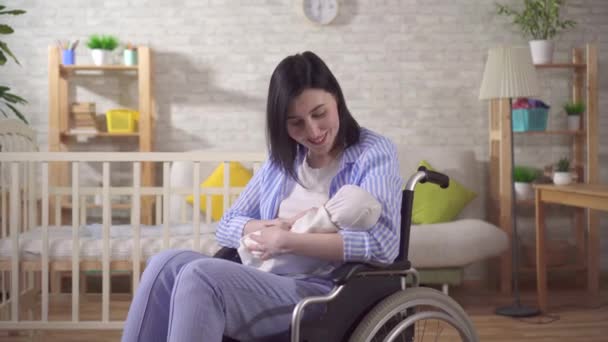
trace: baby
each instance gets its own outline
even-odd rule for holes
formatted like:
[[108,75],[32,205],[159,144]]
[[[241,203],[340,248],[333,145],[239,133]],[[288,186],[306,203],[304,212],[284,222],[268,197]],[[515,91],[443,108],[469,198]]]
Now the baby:
[[[335,195],[321,207],[315,210],[309,210],[292,225],[291,232],[298,233],[336,233],[339,229],[358,230],[370,230],[378,220],[381,213],[381,204],[368,192],[355,185],[345,185],[337,191]],[[251,251],[247,248],[258,244],[247,235],[242,238],[238,251],[242,263],[265,271],[283,275],[298,274],[313,274],[321,272],[323,267],[327,265],[326,261],[315,258],[290,254],[283,254],[267,260],[260,260],[261,252]],[[260,230],[250,234],[261,234]]]

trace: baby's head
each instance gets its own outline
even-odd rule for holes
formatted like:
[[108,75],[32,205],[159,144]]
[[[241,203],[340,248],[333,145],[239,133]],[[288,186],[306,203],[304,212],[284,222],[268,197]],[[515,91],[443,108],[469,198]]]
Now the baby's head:
[[340,188],[332,198],[328,200],[324,207],[330,215],[331,221],[335,223],[339,228],[344,228],[364,230],[372,228],[378,220],[382,211],[382,207],[375,197],[365,190],[357,186],[348,184]]

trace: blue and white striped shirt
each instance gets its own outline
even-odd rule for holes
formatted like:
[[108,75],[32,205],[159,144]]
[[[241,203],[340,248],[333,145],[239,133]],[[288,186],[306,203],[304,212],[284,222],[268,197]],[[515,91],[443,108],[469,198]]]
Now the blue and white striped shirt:
[[[400,237],[400,211],[402,199],[402,179],[399,173],[399,165],[396,148],[390,140],[369,130],[362,128],[359,142],[344,151],[339,170],[331,182],[329,197],[333,196],[339,188],[347,184],[357,185],[372,194],[382,205],[382,213],[376,225],[368,231],[354,231],[344,227],[339,232],[344,240],[344,261],[352,261],[387,264],[391,264],[398,254]],[[253,177],[234,204],[223,216],[217,228],[216,235],[219,244],[227,247],[238,248],[244,225],[251,219],[269,220],[276,218],[281,201],[286,198],[295,185],[295,181],[285,173],[278,164],[267,161]],[[305,151],[298,156],[297,163],[302,163]]]

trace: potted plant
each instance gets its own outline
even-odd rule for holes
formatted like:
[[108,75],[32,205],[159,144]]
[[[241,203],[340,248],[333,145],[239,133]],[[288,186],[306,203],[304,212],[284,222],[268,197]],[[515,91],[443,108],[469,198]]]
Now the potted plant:
[[552,63],[553,43],[551,39],[561,31],[575,26],[576,22],[572,20],[560,20],[560,8],[565,0],[524,0],[524,10],[518,11],[509,6],[505,5],[497,4],[499,15],[513,16],[513,24],[519,26],[524,36],[531,38],[530,45],[533,63],[537,64]]
[[[28,102],[19,96],[10,92],[10,88],[7,86],[0,85],[0,112],[4,116],[8,118],[10,113],[12,113],[25,123],[28,124],[28,122],[24,115],[20,112],[16,105],[26,104]],[[16,64],[20,65],[18,60],[4,41],[0,40],[0,65],[4,65],[7,61],[9,56]],[[11,10],[7,10],[5,6],[0,5],[0,15],[21,15],[27,12],[19,9]],[[8,25],[4,24],[0,24],[0,36],[14,33],[14,30]]]
[[566,111],[568,118],[568,130],[575,131],[579,130],[581,128],[580,119],[581,115],[586,109],[585,103],[579,101],[577,102],[572,102],[564,104],[564,110]]
[[118,45],[118,39],[113,36],[109,35],[92,35],[86,45],[91,49],[92,57],[94,64],[99,66],[100,65],[108,64],[110,59],[110,52],[114,50]]
[[559,185],[566,185],[572,183],[572,175],[570,171],[570,163],[569,159],[564,157],[565,158],[560,159],[555,166],[555,170],[553,174],[553,180],[554,184]]
[[535,169],[530,167],[520,166],[515,166],[513,172],[513,177],[515,189],[515,196],[517,200],[525,200],[533,198],[533,189],[531,183],[537,179],[539,172]]

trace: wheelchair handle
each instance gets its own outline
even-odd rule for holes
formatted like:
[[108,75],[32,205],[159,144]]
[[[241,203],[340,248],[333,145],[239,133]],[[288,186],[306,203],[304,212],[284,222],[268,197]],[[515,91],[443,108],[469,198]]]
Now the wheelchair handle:
[[449,185],[449,177],[442,173],[436,171],[432,171],[423,166],[420,166],[417,173],[409,180],[406,185],[406,189],[413,191],[416,183],[420,183],[422,184],[428,182],[433,183],[438,185],[445,190]]

